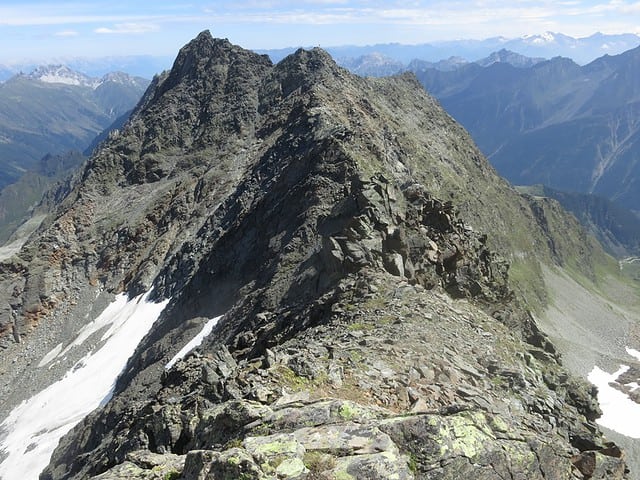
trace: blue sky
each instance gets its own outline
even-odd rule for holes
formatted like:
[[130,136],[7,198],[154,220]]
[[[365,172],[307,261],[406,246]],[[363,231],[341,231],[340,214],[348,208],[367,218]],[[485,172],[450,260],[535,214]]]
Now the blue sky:
[[501,35],[509,38],[552,31],[579,37],[587,36],[599,31],[605,33],[640,33],[640,0],[579,1],[575,0],[513,0],[509,1],[477,0],[426,1],[331,0],[168,1],[100,0],[85,1],[3,0],[0,6],[0,63],[28,60],[48,60],[66,57],[144,54],[174,56],[179,48],[204,29],[209,29],[214,36],[229,38],[232,42],[247,48],[276,48],[292,46],[331,46],[348,44],[359,45],[394,42],[410,44],[459,39],[481,39]]

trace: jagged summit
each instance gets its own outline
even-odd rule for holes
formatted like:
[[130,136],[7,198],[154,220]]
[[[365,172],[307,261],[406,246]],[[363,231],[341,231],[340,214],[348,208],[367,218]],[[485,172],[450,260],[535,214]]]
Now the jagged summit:
[[195,79],[204,80],[209,73],[217,66],[230,65],[248,58],[257,60],[259,56],[263,62],[270,64],[267,56],[260,56],[232,44],[226,39],[213,38],[208,30],[205,30],[180,50],[167,79],[167,88],[172,88],[180,81],[187,79]]
[[[280,478],[573,478],[573,472],[604,479],[589,469],[591,459],[612,478],[625,478],[624,465],[614,446],[604,444],[593,421],[599,413],[590,390],[563,371],[554,348],[513,296],[503,255],[521,258],[541,249],[529,264],[550,257],[542,226],[548,210],[532,207],[495,174],[465,133],[409,75],[385,79],[362,79],[337,66],[323,50],[298,51],[274,66],[268,59],[202,33],[181,51],[172,70],[156,79],[126,126],[100,147],[61,203],[13,260],[0,265],[0,283],[13,316],[2,341],[13,354],[15,335],[31,347],[31,363],[44,366],[27,376],[28,362],[14,366],[3,386],[83,370],[87,350],[108,348],[92,320],[108,323],[100,312],[118,310],[117,320],[124,325],[152,299],[157,318],[115,383],[113,397],[62,439],[42,479],[179,477]],[[59,430],[41,426],[26,435],[29,452],[40,452],[40,433]],[[570,238],[553,245],[556,250],[573,247]],[[18,405],[21,393],[12,391],[5,398]]]

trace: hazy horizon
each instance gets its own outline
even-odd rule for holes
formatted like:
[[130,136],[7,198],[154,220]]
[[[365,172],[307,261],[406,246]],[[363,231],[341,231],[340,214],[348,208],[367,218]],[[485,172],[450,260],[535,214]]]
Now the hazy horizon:
[[489,0],[482,1],[464,0],[451,2],[431,1],[299,0],[255,0],[242,2],[220,1],[197,1],[181,4],[165,0],[139,5],[134,2],[93,0],[88,2],[31,0],[23,1],[9,0],[0,7],[0,38],[5,46],[0,55],[0,64],[11,64],[65,58],[92,58],[112,56],[146,55],[159,57],[174,56],[177,50],[201,31],[207,29],[216,37],[223,37],[248,49],[274,49],[308,46],[329,47],[347,45],[361,46],[394,43],[411,45],[458,40],[481,40],[501,36],[511,39],[551,31],[582,39],[598,32],[608,34],[640,34],[640,3],[628,0],[556,2],[523,0],[516,4]]

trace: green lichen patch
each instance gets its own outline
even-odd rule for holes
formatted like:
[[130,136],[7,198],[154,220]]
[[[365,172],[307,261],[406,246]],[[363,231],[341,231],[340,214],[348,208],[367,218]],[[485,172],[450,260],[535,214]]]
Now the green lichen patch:
[[302,459],[296,457],[296,458],[285,459],[276,467],[275,472],[278,478],[297,478],[308,471],[306,466]]
[[357,417],[362,413],[364,413],[364,409],[359,408],[358,406],[350,402],[345,402],[339,407],[338,412],[339,416],[344,420],[351,420]]
[[303,472],[306,468],[302,460],[306,449],[290,434],[279,434],[263,437],[247,437],[243,443],[245,448],[253,457],[265,473],[271,474],[276,473],[280,470],[289,472],[297,469]]
[[440,424],[439,439],[441,446],[441,450],[440,454],[442,457],[461,456],[461,455],[473,460],[486,453],[487,445],[491,445],[495,441],[495,437],[491,432],[486,416],[479,412],[465,413],[444,418]]

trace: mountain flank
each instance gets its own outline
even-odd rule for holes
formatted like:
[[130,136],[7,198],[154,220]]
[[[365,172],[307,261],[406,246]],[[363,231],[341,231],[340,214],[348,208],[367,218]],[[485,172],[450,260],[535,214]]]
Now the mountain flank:
[[[40,479],[121,478],[371,478],[532,478],[630,478],[622,450],[602,436],[594,420],[600,415],[593,388],[565,370],[554,347],[525,307],[544,304],[543,264],[570,267],[585,278],[611,265],[600,249],[553,200],[526,199],[498,176],[467,135],[410,74],[382,79],[362,79],[340,68],[323,49],[299,50],[275,65],[267,58],[215,38],[207,30],[180,51],[171,70],[155,78],[125,126],[104,142],[69,185],[57,192],[53,210],[16,255],[0,264],[3,299],[3,358],[20,358],[3,371],[3,395],[13,406],[66,372],[86,368],[80,361],[90,344],[100,348],[100,335],[80,341],[75,334],[123,293],[168,303],[116,381],[112,395],[62,438]],[[214,318],[217,323],[192,352],[180,353]],[[561,237],[549,226],[564,225]]]
[[579,222],[587,228],[590,233],[594,235],[607,251],[617,258],[623,258],[637,256],[640,252],[640,220],[630,211],[621,207],[605,198],[594,195],[558,191],[542,185],[516,187],[520,192],[531,195],[552,198],[556,200],[568,211],[575,215]]

